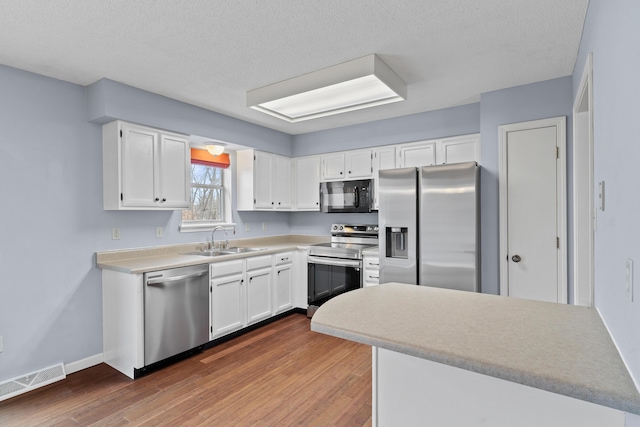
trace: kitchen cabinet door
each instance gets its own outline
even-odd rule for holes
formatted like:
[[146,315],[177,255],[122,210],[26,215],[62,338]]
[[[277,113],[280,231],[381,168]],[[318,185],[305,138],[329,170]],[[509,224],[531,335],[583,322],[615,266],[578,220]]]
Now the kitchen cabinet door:
[[273,270],[274,274],[273,279],[274,315],[290,309],[293,307],[293,282],[293,268],[294,256],[293,252],[282,252],[274,255],[274,266]]
[[189,140],[187,136],[120,121],[114,121],[103,126],[103,194],[104,210],[174,210],[188,208],[190,204],[190,151]]
[[344,151],[339,153],[334,153],[322,155],[322,181],[337,180],[341,180],[345,179],[345,155]]
[[436,164],[436,141],[425,141],[421,142],[399,145],[398,150],[399,161],[400,167],[416,167],[427,166]]
[[159,187],[160,191],[156,194],[155,200],[161,204],[163,208],[188,208],[190,204],[190,186],[191,182],[190,155],[190,148],[188,139],[172,136],[173,135],[160,134],[159,166]]
[[319,156],[313,156],[295,159],[295,188],[296,210],[308,210],[319,211],[319,197],[320,167],[321,161]]
[[158,158],[158,132],[134,125],[123,124],[121,141],[122,151],[122,185],[122,207],[147,207],[154,204],[157,184],[157,169],[156,162]]
[[345,157],[345,163],[346,175],[348,179],[362,179],[371,178],[373,169],[372,164],[372,152],[369,148],[365,150],[347,151]]
[[255,151],[254,154],[254,172],[253,187],[254,207],[257,209],[272,209],[274,206],[274,202],[272,192],[273,168],[273,158],[271,154]]
[[292,184],[291,180],[292,174],[292,164],[291,159],[280,156],[274,156],[274,163],[275,169],[273,174],[274,178],[272,185],[272,193],[274,196],[273,205],[275,209],[281,209],[290,210],[292,206],[291,199],[291,188]]
[[396,166],[396,148],[393,146],[387,146],[385,147],[380,147],[373,150],[373,188],[374,210],[378,210],[379,206],[378,204],[379,182],[379,171],[386,169],[394,169]]
[[272,269],[270,267],[247,272],[246,293],[247,314],[246,323],[249,325],[271,317],[272,313],[271,278]]
[[438,164],[448,164],[472,161],[478,161],[479,145],[479,135],[468,135],[460,137],[450,138],[445,139],[439,142],[438,151],[436,156]]
[[285,265],[276,266],[275,269],[274,282],[275,286],[275,297],[276,301],[275,306],[275,314],[281,313],[292,308],[292,264],[283,264]]
[[211,340],[240,329],[244,326],[244,318],[243,314],[244,300],[243,296],[244,278],[243,273],[211,279]]

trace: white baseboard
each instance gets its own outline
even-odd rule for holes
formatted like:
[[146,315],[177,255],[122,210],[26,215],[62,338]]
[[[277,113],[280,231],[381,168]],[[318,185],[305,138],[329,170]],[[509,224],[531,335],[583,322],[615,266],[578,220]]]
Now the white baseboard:
[[67,375],[99,364],[104,361],[103,352],[86,358],[78,361],[72,362],[68,364],[65,364],[65,371]]

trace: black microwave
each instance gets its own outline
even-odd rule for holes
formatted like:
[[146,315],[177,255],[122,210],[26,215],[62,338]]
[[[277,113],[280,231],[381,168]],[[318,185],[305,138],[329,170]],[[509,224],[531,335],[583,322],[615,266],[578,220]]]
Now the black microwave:
[[372,184],[372,179],[365,180],[340,181],[320,182],[320,211],[328,213],[354,213],[371,212],[373,207]]

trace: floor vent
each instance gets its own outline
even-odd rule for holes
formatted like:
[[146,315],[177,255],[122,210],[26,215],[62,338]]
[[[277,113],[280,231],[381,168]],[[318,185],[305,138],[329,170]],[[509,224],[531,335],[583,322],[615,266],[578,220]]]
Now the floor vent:
[[39,370],[20,377],[8,380],[0,383],[0,401],[2,401],[18,395],[66,378],[64,367],[62,363]]

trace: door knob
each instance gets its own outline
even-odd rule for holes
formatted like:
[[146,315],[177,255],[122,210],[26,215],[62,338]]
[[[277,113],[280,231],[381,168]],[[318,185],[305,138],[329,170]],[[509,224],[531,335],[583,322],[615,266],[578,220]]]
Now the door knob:
[[517,263],[521,261],[521,257],[519,255],[515,255],[512,257],[512,261]]

